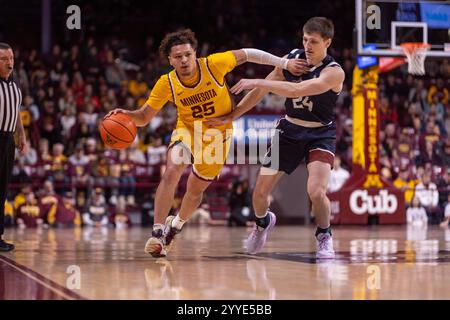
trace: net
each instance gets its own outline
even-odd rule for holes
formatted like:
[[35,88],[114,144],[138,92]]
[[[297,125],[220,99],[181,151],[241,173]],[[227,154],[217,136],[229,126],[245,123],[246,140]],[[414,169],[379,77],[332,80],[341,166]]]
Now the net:
[[430,45],[426,43],[416,42],[410,42],[406,43],[402,43],[401,46],[407,58],[408,64],[408,73],[415,75],[425,75],[425,67],[424,63],[428,49],[430,48]]

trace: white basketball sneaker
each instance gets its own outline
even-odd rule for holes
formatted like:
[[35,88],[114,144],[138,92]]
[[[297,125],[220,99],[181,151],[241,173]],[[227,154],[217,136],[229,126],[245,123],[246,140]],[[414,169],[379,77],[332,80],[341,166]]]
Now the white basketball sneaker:
[[267,237],[269,233],[274,227],[276,223],[276,218],[275,214],[269,211],[268,214],[270,218],[270,222],[268,226],[264,229],[261,228],[255,225],[253,230],[246,240],[246,249],[247,253],[252,254],[256,254],[260,252],[266,243]]
[[327,233],[321,233],[316,236],[317,245],[317,249],[316,258],[319,259],[334,259],[335,257],[335,253],[333,247],[333,243],[331,234]]

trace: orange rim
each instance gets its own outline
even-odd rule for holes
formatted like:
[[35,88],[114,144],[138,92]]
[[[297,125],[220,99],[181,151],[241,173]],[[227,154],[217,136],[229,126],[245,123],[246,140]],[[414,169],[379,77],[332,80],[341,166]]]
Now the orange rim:
[[426,50],[430,48],[430,44],[421,42],[406,42],[399,45],[403,48],[403,49],[405,53],[410,54],[414,54],[417,50],[422,49],[426,49]]

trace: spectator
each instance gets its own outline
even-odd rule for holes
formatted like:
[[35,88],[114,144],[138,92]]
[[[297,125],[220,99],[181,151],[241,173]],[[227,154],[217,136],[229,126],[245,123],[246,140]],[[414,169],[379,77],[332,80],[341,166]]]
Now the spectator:
[[135,200],[136,180],[134,176],[134,169],[135,165],[133,161],[131,160],[127,151],[123,149],[119,151],[119,159],[121,174],[119,179],[120,183],[119,196],[126,196],[127,204],[133,206],[135,205]]
[[101,188],[96,188],[93,192],[86,206],[85,212],[83,214],[83,223],[88,226],[103,227],[108,225],[108,216],[107,212],[106,201]]
[[331,172],[328,187],[328,192],[334,192],[339,190],[347,180],[350,176],[350,173],[345,169],[341,166],[341,159],[339,155],[335,155],[333,169]]
[[81,220],[79,211],[75,207],[75,199],[73,194],[70,190],[63,193],[62,201],[58,201],[58,206],[57,204],[56,210],[50,210],[49,214],[47,219],[50,225],[59,228],[68,228],[81,225]]
[[448,228],[450,225],[450,195],[449,193],[447,200],[447,202],[445,206],[444,213],[444,218],[442,222],[440,223],[440,227],[444,228]]
[[444,142],[443,147],[443,152],[441,155],[442,162],[442,166],[449,168],[450,168],[450,139],[448,139]]
[[228,226],[251,226],[252,224],[251,220],[254,220],[253,215],[250,210],[251,206],[251,194],[249,190],[247,181],[237,181],[233,183],[228,203],[230,207],[230,214],[228,218]]
[[415,184],[415,180],[409,179],[409,171],[407,167],[403,167],[400,171],[398,176],[393,183],[395,187],[403,191],[404,193],[405,202],[406,206],[410,206],[412,200],[414,195]]
[[18,206],[16,213],[16,224],[21,228],[35,228],[42,225],[44,221],[43,218],[41,208],[40,208],[33,192],[31,191],[25,195],[25,202]]
[[7,200],[5,200],[5,214],[4,227],[10,227],[14,226],[14,209],[12,204]]
[[165,163],[166,159],[167,150],[167,146],[163,145],[163,142],[161,137],[156,137],[152,140],[154,144],[150,144],[150,145],[147,150],[147,154],[148,162],[149,165],[156,165],[160,164]]
[[440,102],[445,105],[449,103],[449,93],[448,89],[444,86],[444,81],[442,78],[438,78],[435,85],[433,85],[429,88],[428,95],[428,102],[429,104],[433,103],[435,97],[436,97],[438,102]]
[[425,208],[421,206],[419,199],[415,196],[412,201],[412,205],[408,208],[406,212],[408,226],[409,225],[416,227],[422,227],[427,225],[428,219]]
[[127,213],[127,206],[124,198],[120,198],[117,202],[112,215],[110,217],[110,222],[114,227],[118,229],[122,229],[131,227],[131,221]]
[[145,164],[146,162],[145,154],[140,150],[138,148],[138,140],[136,137],[136,139],[132,145],[127,149],[128,157],[128,158],[132,163],[137,164]]
[[66,142],[72,138],[72,132],[74,127],[76,123],[76,117],[73,110],[70,108],[65,108],[62,112],[62,114],[60,118],[60,123],[62,130],[61,134]]
[[48,223],[48,215],[55,215],[59,204],[62,200],[59,195],[55,193],[53,182],[50,180],[46,180],[43,185],[43,189],[41,191],[39,195],[39,204],[41,208],[42,212],[42,216],[44,220],[44,223]]
[[67,157],[63,154],[64,150],[64,145],[61,143],[56,143],[52,149],[52,155],[50,163],[50,167],[47,173],[48,178],[52,180],[57,188],[61,193],[70,189],[70,184],[71,180],[68,174],[69,170],[69,165]]
[[450,167],[445,170],[445,171],[443,175],[437,182],[437,186],[439,194],[439,207],[441,208],[442,212],[444,212],[445,206],[447,203],[448,196],[450,195]]
[[440,210],[438,206],[439,202],[439,195],[437,190],[437,186],[431,181],[431,177],[429,172],[425,172],[423,176],[422,181],[416,186],[415,190],[415,194],[419,201],[421,206],[425,208],[430,219],[429,219],[431,224],[435,224],[439,223],[440,219]]

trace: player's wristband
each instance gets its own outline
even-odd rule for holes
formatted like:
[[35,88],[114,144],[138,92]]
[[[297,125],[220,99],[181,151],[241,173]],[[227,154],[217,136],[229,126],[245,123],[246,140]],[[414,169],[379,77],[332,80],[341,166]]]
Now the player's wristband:
[[241,49],[246,53],[247,59],[247,61],[260,64],[270,65],[281,68],[282,69],[287,69],[287,64],[288,66],[289,59],[283,58],[278,57],[267,52],[258,49],[248,48],[244,48],[246,49]]

